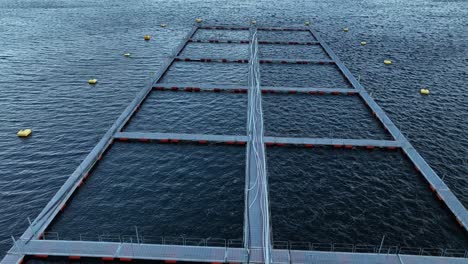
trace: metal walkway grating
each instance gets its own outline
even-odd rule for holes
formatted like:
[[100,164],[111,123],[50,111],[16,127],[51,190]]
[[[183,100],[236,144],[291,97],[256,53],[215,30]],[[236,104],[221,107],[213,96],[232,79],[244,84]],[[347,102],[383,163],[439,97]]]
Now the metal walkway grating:
[[[157,74],[152,86],[142,90],[121,115],[25,232],[0,263],[20,263],[25,255],[112,258],[118,258],[123,261],[138,259],[215,262],[274,263],[363,263],[466,263],[466,259],[458,258],[413,256],[391,254],[345,253],[272,249],[271,228],[265,155],[265,146],[299,145],[306,147],[317,145],[329,146],[337,148],[349,148],[362,147],[367,149],[382,148],[391,150],[399,148],[407,155],[417,169],[426,179],[430,188],[449,209],[465,232],[468,230],[468,212],[441,179],[430,167],[328,46],[315,31],[308,27],[286,28],[271,27],[207,26],[203,25],[194,27]],[[139,241],[123,243],[78,241],[60,241],[40,240],[48,227],[92,169],[115,140],[167,143],[177,143],[181,141],[194,141],[204,145],[209,142],[247,145],[245,200],[244,248],[179,246],[171,245],[144,244]],[[303,138],[269,137],[264,136],[262,93],[307,93],[313,95],[329,94],[359,96],[381,124],[392,136],[392,140],[324,138]],[[242,136],[229,135],[123,132],[125,126],[139,109],[151,92],[162,90],[193,92],[228,92],[248,94],[248,111],[247,134]],[[261,66],[279,64],[330,66],[337,67],[351,87],[281,87],[261,86]],[[248,86],[224,85],[194,85],[190,83],[173,84],[159,83],[175,62],[220,63],[245,64],[248,68]],[[180,55],[188,43],[216,43],[249,44],[249,58],[190,58]],[[259,58],[259,45],[321,46],[329,59],[314,60],[283,58]],[[198,30],[239,30],[248,32],[248,39],[237,40],[221,39],[202,39],[193,37]],[[298,32],[308,35],[310,39],[303,41],[265,40],[258,37],[259,32]]]

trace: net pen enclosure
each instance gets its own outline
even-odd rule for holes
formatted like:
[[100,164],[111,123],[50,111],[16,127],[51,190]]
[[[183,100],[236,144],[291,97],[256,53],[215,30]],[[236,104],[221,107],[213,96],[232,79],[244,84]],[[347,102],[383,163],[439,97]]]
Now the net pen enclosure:
[[277,27],[257,25],[211,25],[204,22],[195,24],[155,75],[151,85],[141,90],[84,160],[20,237],[13,237],[13,245],[0,264],[59,258],[71,260],[142,262],[146,261],[235,263],[466,263],[468,215],[466,209],[320,36],[311,26]]

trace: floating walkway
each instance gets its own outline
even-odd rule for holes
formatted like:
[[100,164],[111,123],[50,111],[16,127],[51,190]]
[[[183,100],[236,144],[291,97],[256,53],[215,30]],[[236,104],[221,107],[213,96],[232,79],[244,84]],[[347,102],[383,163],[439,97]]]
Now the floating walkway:
[[[293,59],[263,59],[258,61],[261,64],[319,64],[323,65],[328,64],[335,64],[334,60],[307,60],[301,59],[302,60]],[[194,62],[209,62],[230,63],[249,63],[249,59],[229,58],[209,58],[179,57],[179,56],[175,58],[175,61]]]
[[[156,75],[152,85],[140,91],[135,98],[46,206],[19,239],[15,239],[12,247],[0,264],[20,264],[26,255],[44,258],[51,256],[62,256],[71,259],[78,259],[88,257],[110,260],[131,261],[135,259],[150,260],[162,260],[172,263],[176,261],[186,261],[220,263],[363,263],[397,264],[436,263],[467,263],[466,258],[458,258],[394,254],[326,252],[311,250],[304,251],[296,250],[273,249],[272,245],[268,187],[266,169],[265,147],[270,146],[280,146],[291,145],[307,147],[328,146],[347,149],[361,147],[369,149],[382,148],[390,150],[401,149],[427,181],[429,187],[442,203],[446,205],[464,232],[468,231],[468,212],[447,186],[426,162],[317,33],[309,27],[293,27],[285,28],[273,27],[211,26],[200,23],[192,29],[177,48],[172,56]],[[116,140],[164,143],[194,142],[199,144],[220,143],[231,145],[243,145],[246,149],[246,173],[244,223],[244,243],[242,248],[147,244],[137,240],[133,243],[94,242],[88,241],[43,240],[43,235],[53,220],[64,207],[108,149]],[[269,93],[306,93],[312,95],[321,95],[325,94],[351,96],[359,96],[379,122],[393,136],[392,140],[270,137],[264,135],[262,95]],[[140,108],[150,93],[163,90],[194,92],[223,92],[246,93],[248,97],[248,118],[246,135],[221,135],[127,132],[122,130]],[[260,65],[270,63],[335,65],[353,88],[336,87],[332,88],[310,87],[265,87],[260,84]],[[220,85],[166,84],[158,83],[175,62],[191,62],[193,61],[208,63],[239,63],[248,64],[248,86]],[[270,59],[259,58],[258,44],[289,45],[319,45],[331,59],[323,60]],[[249,58],[188,58],[180,55],[183,50],[190,42],[207,43],[249,44]],[[248,40],[193,39],[198,29],[219,30],[242,30],[250,32]],[[310,36],[310,41],[297,42],[287,41],[259,41],[257,35],[259,31],[307,32]]]
[[[180,83],[174,84],[175,83],[168,84],[158,84],[152,88],[159,91],[168,90],[174,91],[197,92],[206,91],[217,92],[226,91],[236,93],[246,93],[250,89],[246,86],[226,85],[207,85],[199,86],[191,84],[184,83]],[[331,88],[309,87],[284,87],[262,86],[260,91],[264,94],[269,93],[307,93],[313,95],[318,94],[322,95],[327,94],[340,95],[338,94],[347,95],[355,95],[359,92],[354,89],[346,88]]]
[[[15,255],[28,255],[43,259],[50,257],[65,257],[71,260],[79,260],[83,258],[98,258],[104,261],[113,261],[130,262],[136,259],[145,260],[160,260],[172,263],[181,261],[194,262],[223,263],[264,263],[261,249],[252,249],[248,251],[244,248],[210,247],[166,245],[135,243],[68,241],[46,240],[35,240],[25,243],[19,241],[2,263],[7,264],[16,263]],[[329,252],[315,251],[293,250],[274,249],[272,253],[272,263],[279,264],[292,264],[336,263],[357,264],[371,263],[386,264],[417,264],[421,263],[428,264],[464,264],[468,261],[463,258],[405,255],[366,253]]]
[[[185,141],[203,143],[225,143],[229,145],[237,144],[238,145],[245,145],[249,138],[247,136],[225,135],[193,134],[163,133],[133,132],[119,132],[114,135],[114,139],[121,141],[132,141],[166,143],[179,143]],[[400,141],[388,140],[356,139],[324,138],[301,138],[279,137],[274,137],[264,136],[263,140],[266,146],[272,146],[297,145],[306,147],[321,146],[329,146],[337,148],[365,147],[369,149],[378,148],[396,149],[401,147]]]
[[134,132],[119,132],[114,135],[114,138],[121,141],[127,141],[131,140],[145,142],[151,141],[155,141],[161,143],[178,143],[182,141],[203,142],[201,143],[216,142],[221,142],[225,143],[232,142],[237,142],[245,144],[249,138],[246,136],[238,136],[218,135],[196,134],[187,134],[165,133],[156,133]]

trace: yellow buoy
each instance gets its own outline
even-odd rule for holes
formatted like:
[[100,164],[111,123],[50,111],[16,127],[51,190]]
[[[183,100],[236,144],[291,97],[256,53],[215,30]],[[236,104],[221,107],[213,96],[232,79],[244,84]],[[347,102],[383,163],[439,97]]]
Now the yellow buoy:
[[425,95],[429,95],[430,91],[429,93],[429,89],[422,88],[424,89],[420,89],[420,94]]
[[204,20],[202,18],[198,18],[195,20],[197,23],[200,23]]
[[88,84],[92,85],[97,83],[97,79],[90,79],[89,81],[88,79]]
[[152,38],[148,35],[145,35],[144,38],[144,40],[148,41]]
[[392,61],[390,60],[384,60],[384,64],[388,65],[392,64]]
[[124,53],[123,55],[126,57],[130,57],[132,55],[129,53]]
[[349,28],[348,27],[344,27],[343,30],[344,32],[348,32],[349,30]]
[[166,24],[160,24],[160,27],[166,27],[168,25]]
[[360,44],[364,46],[365,45],[367,45],[367,42],[365,41],[361,41]]
[[32,131],[31,129],[21,129],[23,130],[19,130],[17,133],[17,136],[20,137],[27,137],[31,135]]
[[306,25],[310,25],[310,21],[305,21],[304,24]]

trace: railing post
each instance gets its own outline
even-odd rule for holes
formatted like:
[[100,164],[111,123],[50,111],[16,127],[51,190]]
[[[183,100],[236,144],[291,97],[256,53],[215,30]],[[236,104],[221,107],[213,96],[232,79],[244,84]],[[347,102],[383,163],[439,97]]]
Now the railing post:
[[385,237],[385,233],[382,238],[380,246],[378,252],[380,255],[381,251],[384,241]]
[[139,241],[139,236],[137,226],[135,226],[135,230],[136,234],[137,244],[141,243],[139,242],[140,240]]
[[19,253],[22,253],[22,250],[16,240],[13,235],[11,237],[13,241],[14,247],[16,247]]
[[133,240],[131,236],[130,238],[132,253],[132,258],[134,258],[134,253]]
[[32,223],[30,218],[28,215],[27,219],[29,224],[29,227],[31,231],[33,236],[35,236],[36,233],[32,227]]
[[224,263],[228,263],[228,247],[225,247],[224,262]]

